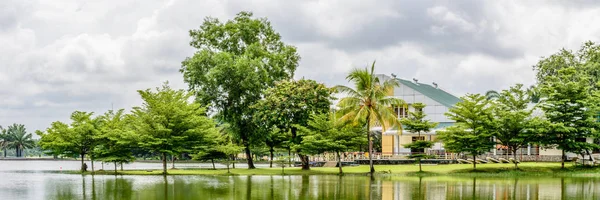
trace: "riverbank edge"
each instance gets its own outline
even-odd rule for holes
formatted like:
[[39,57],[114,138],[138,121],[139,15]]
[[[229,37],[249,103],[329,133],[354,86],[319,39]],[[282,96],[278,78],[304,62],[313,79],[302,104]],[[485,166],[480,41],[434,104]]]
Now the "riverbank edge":
[[[410,176],[417,177],[440,176],[475,177],[521,177],[525,176],[530,177],[595,177],[600,178],[600,167],[578,166],[567,165],[564,169],[560,169],[560,163],[546,163],[522,163],[517,170],[512,164],[496,164],[478,165],[477,169],[473,170],[472,165],[460,164],[455,164],[428,166],[423,166],[423,172],[418,172],[418,166],[412,165],[383,165],[375,166],[376,170],[375,176]],[[229,174],[226,169],[215,169],[168,169],[168,175],[204,175],[227,176],[244,176],[297,175],[339,175],[339,168],[327,167],[314,167],[309,170],[302,170],[299,168],[293,167],[284,169],[282,174],[282,168],[231,169]],[[86,172],[82,175],[131,175],[135,176],[140,175],[162,175],[162,170],[156,169],[150,170],[129,170],[119,171],[107,170],[91,172]],[[344,175],[368,176],[369,167],[365,165],[354,167],[343,167]],[[79,171],[64,171],[60,173],[78,174],[83,174]]]

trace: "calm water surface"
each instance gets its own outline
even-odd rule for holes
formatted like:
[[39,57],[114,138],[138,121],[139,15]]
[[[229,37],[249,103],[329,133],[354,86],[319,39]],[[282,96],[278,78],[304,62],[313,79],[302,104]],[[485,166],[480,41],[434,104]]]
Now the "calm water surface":
[[[420,177],[384,177],[372,179],[362,176],[236,176],[229,177],[219,176],[151,176],[77,175],[60,173],[60,167],[64,170],[74,170],[79,167],[77,162],[63,161],[0,161],[0,199],[145,199],[265,199],[269,200],[302,199],[388,199],[392,200],[403,199],[533,199],[600,199],[600,178],[492,178]],[[130,169],[153,168],[159,169],[160,164],[151,163],[134,163],[124,167]],[[190,167],[199,166],[190,163]]]

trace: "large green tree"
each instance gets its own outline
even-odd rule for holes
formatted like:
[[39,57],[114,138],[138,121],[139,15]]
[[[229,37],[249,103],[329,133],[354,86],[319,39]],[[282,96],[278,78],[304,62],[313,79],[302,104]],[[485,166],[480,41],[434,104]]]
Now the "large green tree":
[[25,126],[22,124],[14,124],[9,126],[8,125],[6,132],[6,138],[8,143],[7,146],[9,148],[14,148],[15,150],[15,156],[18,157],[23,157],[23,150],[35,147],[35,144],[31,133],[27,133]]
[[81,158],[81,171],[83,172],[87,170],[84,163],[85,155],[88,155],[92,161],[92,169],[94,156],[92,151],[97,143],[96,143],[95,139],[99,133],[98,126],[98,119],[93,117],[93,112],[86,112],[76,111],[72,113],[70,118],[72,121],[70,125],[62,122],[53,122],[46,132],[37,132],[41,137],[39,144],[45,150],[50,150],[53,155],[64,155],[68,156],[77,155]]
[[587,142],[587,138],[598,138],[598,123],[596,118],[598,111],[597,107],[598,103],[597,98],[592,95],[589,83],[589,76],[578,73],[576,67],[570,67],[558,70],[557,75],[552,77],[548,77],[542,86],[542,92],[546,94],[548,98],[540,105],[545,114],[546,119],[550,122],[548,133],[545,134],[541,142],[548,145],[556,145],[557,148],[562,150],[563,159],[561,165],[564,169],[565,152],[571,152],[581,154],[585,153],[591,155],[589,151],[599,146],[595,144]]
[[365,125],[368,144],[368,152],[371,175],[375,172],[372,159],[373,155],[373,146],[371,128],[377,124],[382,127],[382,132],[395,127],[401,132],[401,124],[393,108],[404,105],[404,101],[400,99],[388,95],[393,93],[394,88],[399,87],[399,82],[394,79],[382,80],[374,74],[375,66],[375,62],[373,62],[371,68],[359,69],[355,69],[350,72],[346,78],[350,82],[354,84],[354,88],[341,85],[335,87],[336,90],[347,95],[338,102],[339,112],[341,116],[340,120]]
[[158,88],[154,91],[150,89],[138,91],[144,103],[141,107],[134,107],[132,112],[136,119],[134,131],[139,134],[139,140],[138,145],[147,150],[160,155],[162,160],[163,168],[163,174],[167,174],[167,155],[175,155],[183,153],[191,153],[198,147],[210,143],[219,136],[214,121],[206,116],[205,108],[198,102],[189,102],[192,94],[188,93],[183,90],[174,90],[169,87],[167,83]]
[[444,131],[438,131],[438,137],[444,144],[444,148],[451,152],[460,153],[464,152],[470,154],[473,158],[473,168],[476,169],[476,164],[475,160],[477,156],[489,151],[493,148],[494,143],[492,139],[494,135],[494,120],[492,111],[493,107],[486,98],[486,96],[475,94],[467,94],[453,107],[445,115],[455,122],[455,124]]
[[590,41],[583,44],[579,50],[574,52],[566,49],[562,49],[558,52],[548,57],[546,57],[541,60],[535,65],[533,67],[536,72],[536,77],[539,85],[543,85],[549,82],[554,82],[555,77],[559,76],[559,71],[568,68],[573,68],[578,76],[587,77],[586,85],[591,87],[588,89],[597,90],[600,88],[597,84],[600,79],[600,45]]
[[[425,133],[436,127],[439,124],[425,119],[426,115],[423,110],[427,106],[422,103],[416,103],[411,106],[414,108],[414,111],[410,112],[408,118],[401,119],[401,123],[405,126],[404,130],[406,130],[414,134],[415,132],[418,136],[420,139],[421,133]],[[407,148],[413,149],[417,149],[416,153],[411,153],[410,157],[417,159],[419,166],[419,171],[422,171],[421,159],[429,157],[424,151],[424,150],[433,146],[433,141],[425,141],[419,139],[419,140],[404,146]]]
[[133,161],[134,158],[132,150],[134,146],[137,146],[137,139],[136,134],[133,132],[131,124],[135,122],[132,116],[125,114],[123,109],[115,111],[111,110],[100,116],[101,122],[100,133],[96,138],[98,144],[94,150],[96,157],[103,162],[110,162],[114,163],[115,174],[117,169],[117,164],[127,163]]
[[262,98],[262,91],[274,85],[276,81],[291,79],[300,59],[295,47],[286,44],[281,41],[281,36],[273,28],[268,20],[264,18],[254,18],[251,12],[239,12],[235,18],[224,23],[215,18],[206,18],[200,28],[190,31],[191,40],[190,45],[198,50],[193,56],[185,59],[180,70],[183,74],[184,80],[189,86],[190,90],[195,92],[198,101],[206,105],[210,105],[211,111],[217,113],[218,118],[232,125],[232,132],[241,140],[244,145],[249,168],[254,168],[251,155],[250,148],[252,141],[259,132],[252,119],[254,112],[248,108]]
[[[531,143],[536,142],[537,135],[538,131],[535,128],[536,120],[542,120],[531,115],[535,107],[530,107],[528,106],[531,101],[531,93],[524,89],[522,84],[518,84],[511,87],[507,90],[503,90],[495,100],[493,104],[493,112],[495,120],[495,136],[498,143],[508,148],[508,150],[512,152],[514,159],[517,160],[517,150],[526,146]],[[517,162],[514,162],[516,168],[518,167]]]
[[[332,100],[334,100],[332,94],[334,90],[326,87],[325,85],[312,80],[303,79],[296,81],[283,81],[279,82],[272,88],[265,91],[264,99],[252,106],[256,111],[255,120],[266,122],[267,127],[277,127],[281,133],[291,132],[291,143],[296,145],[302,143],[302,138],[297,132],[297,125],[302,126],[307,126],[311,115],[316,114],[321,114],[329,112]],[[302,163],[302,169],[309,169],[309,160],[307,155],[303,152],[301,148],[296,148],[296,151]]]
[[333,113],[326,114],[312,115],[307,127],[300,127],[305,136],[300,144],[295,146],[296,147],[309,154],[320,154],[326,152],[335,152],[338,162],[338,166],[340,174],[343,174],[341,158],[340,152],[357,149],[360,144],[364,144],[367,140],[362,136],[364,133],[364,126],[356,126],[352,123],[345,123],[337,120]]

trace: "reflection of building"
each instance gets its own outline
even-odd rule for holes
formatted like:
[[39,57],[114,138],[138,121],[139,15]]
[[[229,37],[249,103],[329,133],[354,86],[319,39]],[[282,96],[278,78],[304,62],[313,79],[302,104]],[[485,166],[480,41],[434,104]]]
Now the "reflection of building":
[[[406,131],[406,130],[401,133],[397,130],[386,130],[382,135],[382,155],[408,154],[411,150],[403,147],[405,145],[411,143],[416,140],[421,139],[435,141],[436,137],[436,132],[454,124],[455,123],[443,114],[451,107],[461,100],[459,98],[439,88],[436,83],[430,84],[419,83],[416,79],[412,81],[401,79],[396,79],[400,82],[400,87],[394,89],[393,93],[390,95],[404,100],[407,104],[406,106],[393,108],[400,119],[408,116],[408,112],[415,111],[411,104],[418,103],[422,103],[426,105],[423,111],[427,116],[425,119],[434,122],[439,122],[438,126],[428,133],[422,133],[419,139],[417,134]],[[444,152],[441,142],[437,141],[431,150],[438,154]],[[377,75],[381,79],[389,79],[392,78],[385,75]],[[373,129],[381,131],[381,127]]]

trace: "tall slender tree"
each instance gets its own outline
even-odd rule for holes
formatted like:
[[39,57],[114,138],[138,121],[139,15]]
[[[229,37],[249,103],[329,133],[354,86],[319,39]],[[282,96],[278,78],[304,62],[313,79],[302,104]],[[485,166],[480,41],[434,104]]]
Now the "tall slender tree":
[[183,74],[185,82],[189,85],[189,89],[194,92],[199,102],[210,106],[210,111],[216,113],[219,120],[229,123],[232,131],[244,146],[249,168],[255,168],[253,162],[250,149],[253,142],[261,139],[257,124],[253,123],[253,110],[248,108],[262,98],[262,92],[266,89],[273,86],[277,81],[291,79],[300,59],[295,47],[286,44],[281,40],[281,36],[273,28],[268,20],[264,18],[254,18],[251,12],[239,12],[235,18],[224,23],[215,18],[206,18],[199,29],[189,31],[192,40],[189,44],[197,50],[193,56],[185,59],[180,70]]
[[409,113],[409,117],[401,120],[402,124],[405,126],[405,130],[409,131],[414,134],[416,132],[418,136],[418,140],[412,143],[405,146],[406,148],[417,149],[416,153],[411,153],[411,157],[417,159],[419,166],[419,171],[422,171],[421,159],[429,157],[424,150],[433,146],[433,142],[429,141],[421,140],[421,133],[425,133],[436,127],[439,124],[425,119],[426,115],[422,110],[427,106],[422,103],[416,103],[411,106],[416,110]]
[[[531,116],[535,107],[529,108],[528,105],[531,101],[531,93],[523,89],[523,84],[518,84],[507,90],[503,90],[494,102],[493,111],[495,119],[495,136],[498,143],[508,148],[512,153],[515,160],[517,160],[517,150],[533,142],[537,136],[537,132],[534,127],[535,122],[532,120],[540,120]],[[518,162],[515,162],[515,168],[518,168]]]
[[371,176],[375,171],[373,164],[373,144],[371,138],[371,129],[373,125],[377,124],[381,126],[383,131],[395,127],[401,132],[401,124],[392,107],[404,105],[404,101],[389,95],[393,92],[394,88],[399,87],[399,82],[394,79],[382,80],[374,74],[375,66],[375,62],[373,62],[370,68],[352,70],[346,78],[349,81],[354,83],[355,87],[353,88],[341,85],[335,87],[336,90],[347,95],[338,102],[339,112],[341,116],[340,120],[345,121],[351,121],[360,124],[365,124],[367,134],[369,163]]
[[553,77],[548,77],[542,86],[542,91],[549,96],[541,106],[546,118],[550,123],[548,131],[543,138],[542,143],[549,145],[553,145],[562,150],[562,158],[561,167],[564,168],[565,152],[571,152],[581,154],[587,154],[591,155],[589,151],[600,146],[593,143],[588,143],[586,138],[598,138],[598,124],[597,120],[598,106],[597,97],[592,96],[589,84],[589,76],[578,73],[574,67],[568,67],[557,71],[558,75]]
[[470,154],[473,158],[473,168],[476,169],[476,164],[475,160],[477,156],[489,151],[493,148],[494,143],[492,139],[494,134],[494,119],[492,113],[492,107],[486,97],[478,94],[467,94],[453,107],[446,114],[450,119],[456,121],[455,125],[451,126],[447,130],[438,132],[438,138],[443,142],[446,149],[451,152],[460,153],[464,152]]

